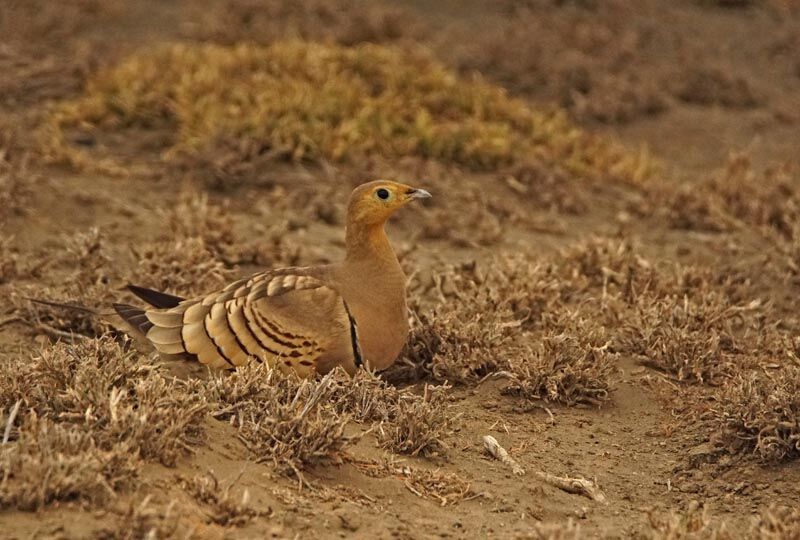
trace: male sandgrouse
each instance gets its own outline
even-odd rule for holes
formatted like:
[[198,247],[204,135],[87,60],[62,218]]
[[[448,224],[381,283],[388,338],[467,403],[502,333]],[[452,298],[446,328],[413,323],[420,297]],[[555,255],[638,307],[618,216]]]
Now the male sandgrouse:
[[194,359],[212,368],[231,369],[252,361],[263,362],[306,376],[316,373],[326,373],[339,365],[352,375],[361,364],[377,370],[385,369],[394,362],[405,343],[409,329],[406,304],[405,277],[383,227],[392,214],[412,200],[431,197],[427,191],[394,182],[380,180],[361,185],[352,192],[347,209],[346,254],[344,261],[332,265],[284,268],[266,271],[232,283],[223,289],[202,297],[186,299],[132,285],[129,290],[154,307],[147,309],[116,303],[114,309],[128,324],[132,333],[150,343],[162,356]]

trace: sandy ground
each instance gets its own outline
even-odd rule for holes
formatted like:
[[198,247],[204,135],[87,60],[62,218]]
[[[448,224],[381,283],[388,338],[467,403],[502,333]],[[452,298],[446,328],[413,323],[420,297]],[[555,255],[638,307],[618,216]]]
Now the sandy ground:
[[[85,538],[116,527],[146,497],[161,512],[171,504],[193,524],[196,537],[205,538],[381,538],[650,537],[661,516],[705,506],[708,520],[739,537],[766,507],[796,505],[800,497],[800,469],[795,461],[766,465],[746,455],[720,461],[705,459],[709,436],[706,424],[685,413],[689,405],[712,407],[717,387],[682,382],[622,355],[612,376],[613,398],[601,407],[529,406],[501,392],[502,381],[456,386],[450,391],[450,411],[461,423],[448,439],[449,452],[439,457],[397,457],[415,468],[458,474],[476,496],[444,506],[409,489],[401,474],[368,476],[357,464],[384,457],[370,434],[348,451],[352,459],[340,465],[313,467],[305,473],[312,486],[298,490],[296,481],[253,461],[231,425],[207,420],[205,442],[173,467],[144,464],[138,485],[104,506],[64,500],[32,513],[4,507],[0,513],[0,536],[7,538]],[[797,163],[800,119],[800,15],[788,4],[723,7],[714,2],[539,2],[447,1],[435,3],[403,1],[401,15],[351,28],[335,17],[321,17],[330,28],[325,37],[347,43],[374,40],[424,44],[444,63],[462,73],[477,71],[530,103],[563,105],[580,126],[636,151],[645,146],[660,164],[659,178],[665,185],[699,184],[719,173],[733,152],[745,152],[756,171],[775,163]],[[124,178],[44,163],[33,152],[24,170],[31,183],[17,212],[6,212],[2,233],[26,260],[63,250],[64,238],[97,226],[103,233],[116,276],[127,276],[137,257],[128,249],[164,231],[164,212],[177,203],[179,182],[207,192],[213,204],[222,204],[243,237],[268,237],[275,228],[289,245],[303,247],[295,258],[304,264],[335,258],[342,252],[342,228],[288,202],[271,211],[276,185],[286,193],[301,185],[303,193],[330,188],[330,205],[340,213],[347,187],[387,166],[364,163],[330,167],[279,163],[252,182],[223,190],[167,164],[158,152],[159,132],[107,138],[94,152],[113,155],[129,169]],[[9,146],[21,152],[34,146],[32,133],[51,101],[78,96],[87,75],[145,45],[176,40],[270,41],[287,33],[313,38],[318,30],[305,32],[290,10],[275,9],[269,22],[245,12],[259,9],[259,2],[233,2],[238,12],[215,0],[197,2],[151,1],[59,14],[51,7],[0,47],[0,64],[14,74],[0,85],[0,118],[16,132]],[[584,209],[577,214],[530,205],[525,224],[502,220],[500,237],[484,243],[463,242],[471,233],[425,239],[419,223],[433,219],[420,210],[401,217],[390,230],[408,267],[423,274],[452,261],[488,261],[499,252],[521,250],[546,258],[575,243],[597,236],[631,239],[648,260],[704,265],[720,275],[745,275],[755,293],[789,321],[796,309],[797,287],[780,267],[782,256],[766,249],[761,231],[748,227],[719,232],[677,229],[656,213],[642,218],[626,208],[642,203],[660,204],[634,189],[596,186],[583,193]],[[239,527],[218,525],[180,485],[180,479],[207,472],[249,494],[251,505],[265,513]],[[428,173],[435,198],[446,197],[458,184],[438,176],[484,183],[494,200],[512,199],[514,193],[501,187],[502,175],[427,164],[398,164],[398,174]],[[0,360],[27,353],[49,341],[23,323],[9,323],[0,328]],[[549,486],[534,475],[536,471],[596,479],[609,501],[605,504]],[[521,478],[482,451],[481,437],[494,435],[528,473]],[[17,276],[10,286],[58,282],[70,270],[55,265],[37,276]],[[236,271],[245,274],[268,260],[240,264]],[[551,533],[534,527],[553,523]]]

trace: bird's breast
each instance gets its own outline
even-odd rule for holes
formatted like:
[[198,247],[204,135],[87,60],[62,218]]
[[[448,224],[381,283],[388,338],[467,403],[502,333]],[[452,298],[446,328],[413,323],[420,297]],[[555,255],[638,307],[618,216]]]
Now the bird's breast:
[[364,360],[372,369],[383,369],[391,365],[396,359],[406,342],[409,330],[405,289],[405,278],[402,274],[395,275],[380,274],[373,277],[366,273],[361,273],[361,279],[349,281],[341,292],[356,323],[359,342]]
[[358,326],[358,336],[363,356],[368,366],[373,369],[380,370],[387,368],[396,360],[407,340],[409,329],[406,304],[404,300],[402,303],[381,306],[381,309],[367,309],[354,310],[353,314]]

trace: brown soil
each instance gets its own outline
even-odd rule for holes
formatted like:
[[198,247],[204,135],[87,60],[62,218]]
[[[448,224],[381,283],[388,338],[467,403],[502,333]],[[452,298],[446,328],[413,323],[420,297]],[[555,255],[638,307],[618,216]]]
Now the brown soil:
[[[236,236],[237,254],[216,251],[212,242],[200,251],[156,252],[155,257],[193,258],[197,272],[161,284],[182,293],[203,291],[239,274],[275,264],[309,264],[338,257],[342,250],[341,211],[349,187],[378,173],[420,183],[434,193],[434,207],[400,215],[390,230],[413,280],[419,310],[436,300],[426,280],[465,260],[489,269],[497,256],[517,251],[541,263],[575,261],[561,252],[596,237],[633,243],[638,254],[660,268],[695,265],[708,272],[710,286],[733,298],[738,290],[725,279],[743,282],[740,305],[759,298],[763,317],[790,341],[798,336],[797,306],[800,240],[781,237],[772,212],[766,218],[729,202],[734,196],[708,184],[715,178],[732,182],[730,154],[744,153],[747,185],[769,185],[769,166],[787,166],[786,182],[798,193],[800,119],[800,8],[793,2],[466,1],[358,3],[356,20],[336,2],[313,1],[305,11],[288,7],[294,2],[246,0],[143,1],[135,2],[76,2],[74,8],[29,10],[22,1],[0,19],[0,125],[0,162],[14,168],[7,201],[0,190],[0,295],[8,296],[0,309],[0,362],[26,357],[52,345],[50,337],[26,323],[24,295],[41,296],[58,289],[57,301],[102,302],[124,298],[123,281],[171,273],[142,263],[152,239],[175,234],[182,226],[169,223],[172,207],[188,208],[185,193],[205,193]],[[477,372],[447,392],[455,429],[444,436],[447,451],[430,457],[392,455],[372,432],[346,450],[343,463],[309,466],[304,487],[269,462],[256,463],[232,424],[203,419],[204,440],[169,468],[152,460],[139,461],[139,481],[105,504],[84,500],[55,501],[32,513],[0,504],[0,529],[4,538],[138,537],[159,526],[153,537],[167,536],[170,516],[180,515],[181,537],[216,538],[310,537],[407,538],[502,538],[755,537],[764,512],[773,507],[796,507],[800,496],[799,453],[763,460],[752,450],[719,452],[713,428],[721,393],[746,374],[745,360],[715,374],[711,384],[645,361],[616,341],[626,322],[604,319],[615,348],[610,399],[599,406],[523,398],[505,390],[507,382]],[[111,133],[86,146],[98,158],[112,156],[125,175],[48,163],[39,152],[34,132],[53,101],[78,97],[88,75],[145,46],[182,40],[271,42],[289,35],[349,44],[371,41],[424,45],[443,63],[465,75],[475,71],[530,103],[563,106],[581,127],[637,151],[645,145],[661,166],[648,188],[609,182],[584,187],[541,181],[522,193],[508,186],[506,171],[479,172],[420,159],[368,160],[343,165],[266,162],[231,183],[162,158],[164,128]],[[239,499],[246,490],[256,514],[233,524],[214,519],[215,507],[184,486],[190,479],[210,473]],[[64,244],[93,227],[100,229],[105,257],[96,269],[83,272],[78,292],[63,282],[94,256],[70,258]],[[445,502],[411,483],[404,467],[455,475],[469,484],[469,493]],[[535,471],[596,479],[608,499],[607,505],[542,483]],[[483,452],[482,436],[493,435],[528,473],[521,477]],[[421,385],[447,378],[427,372],[397,383],[421,392]],[[104,330],[99,323],[67,321],[88,335]],[[208,252],[222,260],[235,255],[233,264],[205,265]],[[602,277],[585,294],[599,298],[606,290]],[[797,208],[782,210],[800,232]],[[676,198],[681,184],[689,184],[684,199]],[[617,308],[586,312],[590,319]],[[535,329],[547,332],[547,313]]]

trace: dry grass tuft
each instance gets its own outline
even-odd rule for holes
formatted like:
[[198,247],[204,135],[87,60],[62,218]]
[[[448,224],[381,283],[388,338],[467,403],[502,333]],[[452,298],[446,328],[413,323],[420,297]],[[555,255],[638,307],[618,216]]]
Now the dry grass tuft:
[[395,474],[401,474],[407,489],[419,497],[437,501],[442,507],[456,504],[475,495],[468,481],[453,473],[446,473],[439,470],[421,470],[404,467],[396,470]]
[[265,44],[281,39],[298,38],[311,41],[332,42],[349,45],[365,42],[376,43],[390,42],[417,34],[418,20],[408,11],[387,2],[378,2],[367,0],[310,0],[300,3],[283,0],[226,0],[210,8],[204,7],[204,20],[195,38],[230,44],[244,41]]
[[693,501],[685,512],[676,512],[662,513],[650,512],[649,517],[651,526],[653,530],[649,537],[653,540],[732,540],[735,536],[728,531],[724,523],[716,523],[710,519],[708,509]]
[[354,465],[363,473],[372,477],[392,477],[401,481],[405,484],[406,488],[418,497],[438,502],[443,507],[460,503],[466,499],[470,499],[480,496],[472,490],[469,482],[457,474],[444,472],[438,469],[432,470],[422,470],[402,465],[398,462],[390,458],[379,461],[353,461]]
[[406,392],[398,393],[389,412],[388,418],[377,427],[376,437],[380,446],[385,449],[402,454],[430,456],[443,454],[448,447],[443,438],[452,432],[452,426],[455,420],[450,414],[447,406],[449,386],[431,386],[426,384],[422,397]]
[[673,375],[678,380],[717,385],[754,360],[749,356],[755,353],[752,334],[763,331],[757,327],[757,320],[753,320],[753,314],[758,315],[760,304],[756,300],[747,305],[732,305],[729,298],[715,291],[691,296],[668,296],[661,298],[639,297],[630,319],[624,323],[625,334],[618,344],[622,350],[638,356],[643,364]]
[[496,353],[508,339],[505,332],[492,324],[491,315],[477,311],[471,313],[441,306],[432,312],[421,314],[419,324],[412,332],[405,360],[412,366],[419,366],[424,372],[428,372],[436,381],[446,381],[458,384],[473,382],[491,373],[501,370],[502,360]]
[[549,101],[556,101],[581,120],[619,123],[661,112],[671,106],[668,93],[655,77],[653,66],[660,55],[650,55],[648,64],[639,62],[636,52],[649,48],[652,39],[662,33],[652,23],[633,23],[632,7],[626,2],[608,0],[601,10],[582,2],[567,5],[535,2],[503,2],[503,17],[486,22],[487,29],[481,32],[479,38],[468,26],[451,29],[447,47],[437,52],[445,57],[452,57],[463,70],[479,70],[518,94],[545,98]]
[[47,419],[41,419],[34,413],[27,416],[25,429],[21,431],[19,439],[0,448],[0,508],[15,507],[22,510],[33,511],[55,501],[84,500],[97,503],[113,498],[117,490],[130,483],[138,471],[136,456],[125,442],[115,442],[103,448],[99,447],[91,431],[76,425],[57,423]]
[[759,229],[781,242],[796,242],[800,224],[800,191],[797,187],[797,168],[788,164],[757,170],[746,153],[731,154],[726,166],[700,186],[685,186],[666,195],[666,205],[668,217],[674,227],[700,230],[721,231],[733,230],[740,227],[749,226]]
[[[599,321],[585,315],[595,308],[585,303],[578,307],[576,295],[585,284],[585,278],[570,267],[566,273],[557,265],[533,264],[520,256],[494,262],[489,273],[473,264],[461,266],[433,277],[433,291],[440,296],[440,301],[430,312],[420,315],[420,324],[414,331],[406,360],[413,365],[420,365],[436,380],[464,384],[473,384],[488,376],[503,377],[511,382],[505,391],[528,399],[569,404],[599,404],[608,399],[614,360],[608,345],[609,337]],[[581,319],[577,312],[588,318]]]
[[284,374],[265,365],[260,364],[241,368],[231,374],[215,374],[204,384],[206,397],[216,408],[212,415],[221,420],[228,420],[238,428],[240,438],[259,462],[269,461],[285,470],[294,472],[302,480],[301,470],[309,465],[340,460],[341,453],[354,439],[344,433],[350,417],[338,412],[333,404],[337,392],[331,375],[319,382],[298,379],[294,374]]
[[17,134],[13,132],[5,133],[4,126],[0,123],[0,226],[4,227],[10,217],[24,215],[32,194],[31,178],[35,176],[28,168],[28,157],[16,158],[11,148],[13,142],[4,140],[15,138]]
[[116,527],[112,529],[102,529],[95,532],[95,539],[100,540],[134,540],[155,538],[164,540],[183,539],[190,537],[181,525],[180,518],[180,513],[172,503],[162,510],[151,505],[151,496],[147,495],[139,504],[130,504],[125,514],[119,519]]
[[133,283],[157,290],[171,292],[186,296],[193,296],[207,293],[220,288],[233,279],[233,271],[217,258],[203,239],[194,237],[157,241],[132,249],[138,263],[131,273],[128,280]]
[[[653,512],[649,513],[650,523],[653,530],[648,537],[654,540],[731,540],[742,537],[741,532],[733,533],[725,523],[714,521],[710,518],[708,509],[692,501],[685,512],[671,512],[667,514]],[[800,514],[797,509],[785,507],[772,507],[762,511],[760,515],[750,528],[745,537],[763,540],[791,540],[797,538],[800,533]]]
[[3,46],[0,50],[0,70],[4,75],[0,81],[0,102],[9,107],[38,105],[50,99],[59,99],[73,95],[79,91],[91,66],[96,63],[97,57],[91,40],[85,38],[85,30],[105,23],[116,14],[122,3],[118,0],[83,0],[61,5],[56,5],[46,0],[6,0],[0,15],[0,33],[3,37]]
[[636,182],[643,171],[637,160],[572,127],[562,114],[536,111],[521,101],[509,98],[503,90],[475,78],[463,80],[418,50],[404,50],[375,45],[363,45],[351,48],[291,41],[264,47],[250,44],[227,47],[213,45],[179,44],[138,53],[113,69],[99,73],[89,84],[85,98],[62,104],[53,115],[44,142],[54,160],[79,161],[78,150],[68,144],[66,132],[76,128],[87,130],[164,127],[174,133],[171,155],[224,168],[224,164],[256,162],[266,157],[291,160],[345,160],[366,155],[393,157],[413,155],[462,164],[477,169],[492,169],[519,160],[558,163],[573,175],[599,177],[613,176]]
[[580,540],[582,537],[580,526],[570,518],[564,523],[538,523],[533,527],[533,531],[518,538],[528,540]]
[[27,297],[90,308],[102,303],[110,303],[112,296],[109,274],[109,260],[104,237],[96,227],[64,238],[64,249],[40,264],[59,277],[52,286],[28,286],[16,288],[11,298],[22,318],[36,330],[54,338],[67,337],[71,334],[94,337],[100,336],[109,330],[110,326],[90,310],[67,309],[29,302]]
[[396,453],[427,456],[444,454],[448,447],[444,440],[451,432],[457,418],[448,413],[448,385],[439,386],[425,385],[421,396],[410,389],[399,389],[389,384],[369,371],[359,371],[352,379],[342,373],[335,380],[336,386],[333,403],[339,414],[345,414],[359,422],[370,422],[379,446]]
[[198,396],[185,391],[179,381],[169,381],[152,365],[137,363],[132,354],[125,351],[108,336],[98,339],[87,339],[74,344],[59,343],[44,349],[35,357],[4,363],[0,368],[3,374],[0,386],[0,407],[6,409],[19,400],[23,400],[18,423],[21,433],[25,432],[28,420],[33,415],[64,425],[72,425],[88,435],[100,450],[110,450],[122,444],[130,455],[172,466],[201,435],[200,423],[205,415],[205,405]]
[[158,290],[174,291],[187,296],[202,294],[221,287],[233,279],[239,267],[243,265],[256,265],[262,267],[296,264],[299,254],[295,246],[290,245],[284,237],[285,229],[278,226],[260,233],[257,240],[236,230],[227,201],[217,203],[209,200],[208,195],[191,189],[186,189],[180,193],[178,201],[162,214],[161,219],[169,226],[169,235],[131,248],[138,265],[126,280]]
[[509,360],[508,372],[502,373],[510,382],[503,392],[508,394],[522,396],[531,401],[540,400],[568,405],[585,405],[599,407],[610,398],[610,381],[616,365],[615,355],[609,351],[610,342],[604,328],[595,325],[585,320],[573,320],[557,330],[550,330],[540,337],[538,343],[526,353]]
[[758,520],[754,525],[753,530],[754,536],[757,535],[760,540],[794,540],[800,537],[800,512],[797,508],[783,507],[770,507],[762,512]]
[[0,238],[0,285],[10,282],[19,275],[19,254],[12,246],[12,237]]
[[239,239],[234,233],[233,222],[225,206],[211,203],[206,194],[187,189],[180,192],[177,203],[162,212],[161,218],[169,226],[169,236],[146,243],[143,247],[131,247],[138,265],[128,280],[133,283],[164,291],[175,291],[188,296],[204,293],[221,287],[233,278],[233,262],[225,259],[234,250]]
[[751,80],[747,77],[721,66],[699,64],[690,66],[681,71],[674,86],[673,94],[680,100],[687,103],[706,106],[717,105],[734,108],[752,108],[756,106],[762,101]]
[[610,350],[622,354],[632,355],[644,364],[667,373],[681,381],[718,385],[738,369],[755,366],[758,353],[777,339],[766,304],[754,297],[749,281],[734,270],[721,274],[707,268],[677,265],[658,266],[643,258],[629,242],[595,239],[565,252],[560,268],[572,281],[569,291],[583,299],[578,310],[582,313],[596,313],[611,344]]
[[783,370],[740,375],[720,392],[718,407],[713,411],[715,423],[720,427],[719,444],[732,453],[753,453],[763,461],[772,462],[800,458],[800,366],[786,366]]
[[340,414],[346,414],[359,423],[369,422],[377,422],[389,420],[395,412],[397,404],[403,392],[367,370],[360,370],[352,377],[340,371],[335,378],[335,395],[332,402]]
[[240,527],[245,525],[255,518],[265,514],[251,507],[249,503],[249,491],[245,488],[239,500],[235,500],[231,492],[232,485],[223,488],[215,476],[210,473],[203,475],[198,475],[184,482],[184,488],[199,502],[208,507],[207,515],[212,522],[219,525]]

